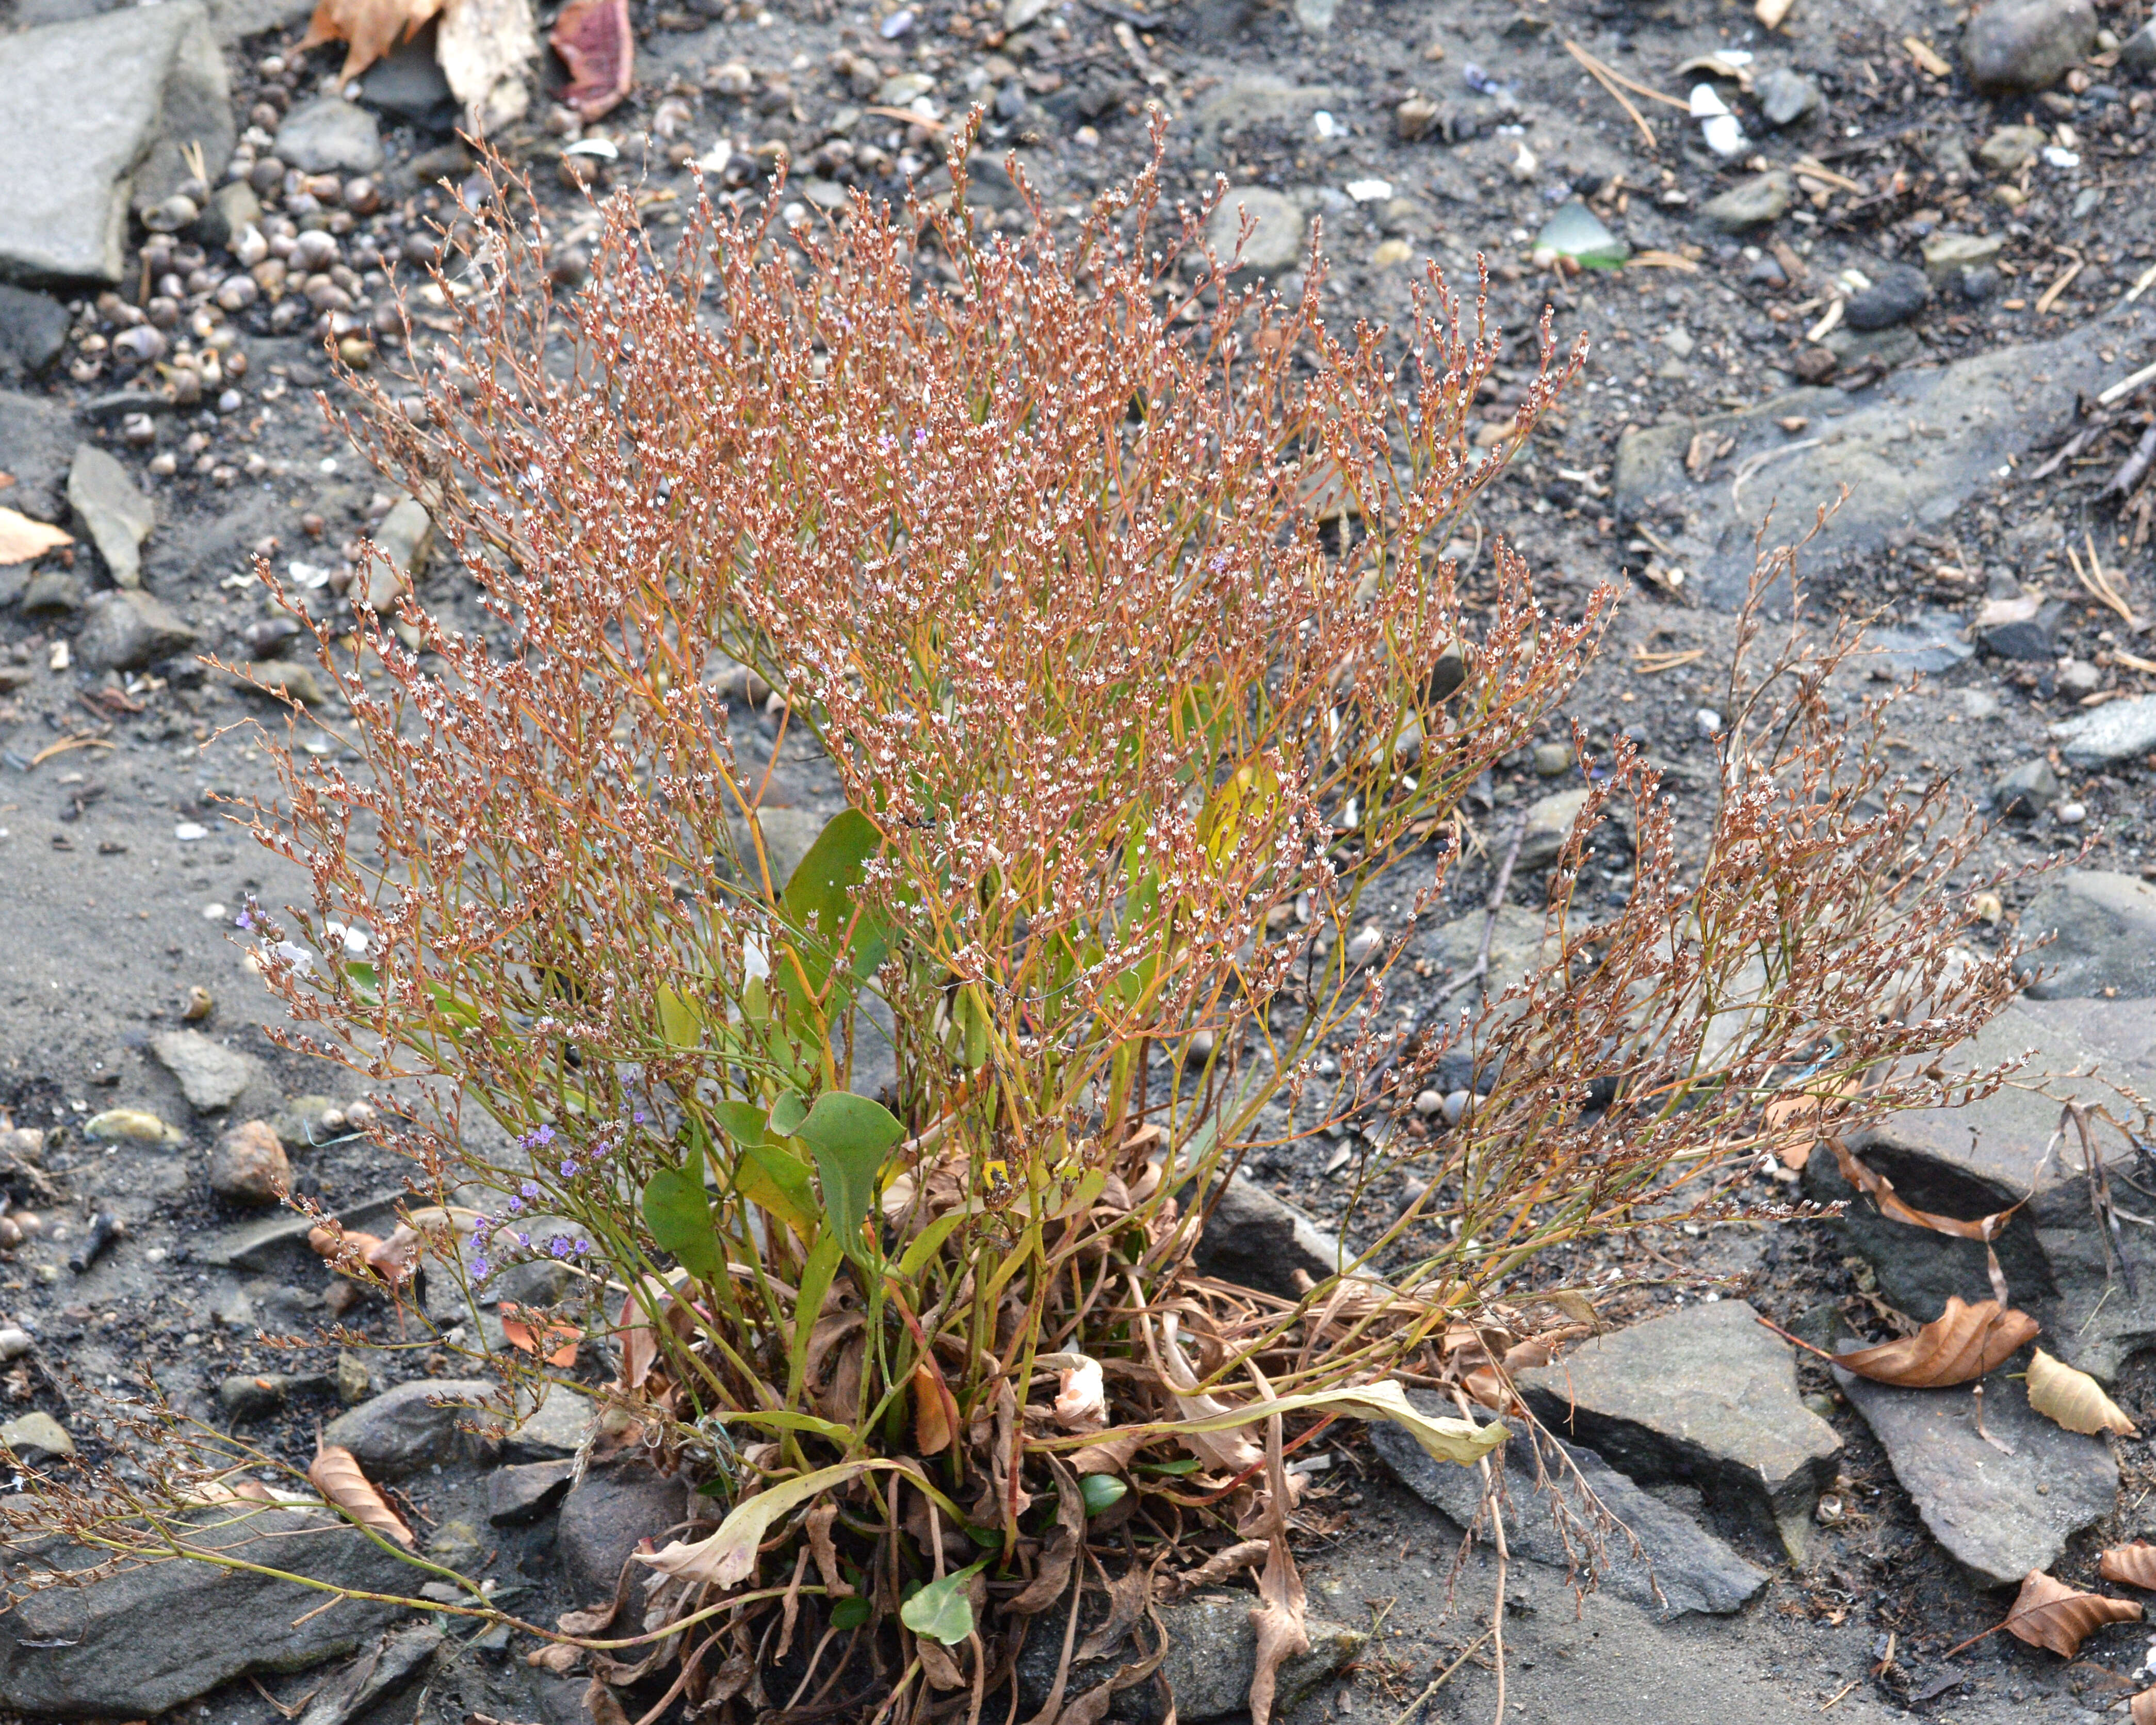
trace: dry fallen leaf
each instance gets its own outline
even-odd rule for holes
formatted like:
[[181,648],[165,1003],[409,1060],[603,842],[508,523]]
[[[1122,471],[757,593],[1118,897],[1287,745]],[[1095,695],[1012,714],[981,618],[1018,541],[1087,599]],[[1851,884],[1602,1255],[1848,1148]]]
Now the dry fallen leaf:
[[2132,1698],[2129,1709],[2130,1725],[2156,1725],[2156,1688],[2140,1692]]
[[409,1548],[416,1545],[413,1534],[367,1478],[353,1453],[341,1446],[322,1445],[308,1469],[307,1477],[326,1499],[343,1511],[351,1519]]
[[916,1367],[911,1378],[915,1407],[915,1430],[916,1447],[921,1455],[936,1455],[950,1447],[954,1440],[957,1424],[955,1404],[937,1367],[926,1358]]
[[2100,1555],[2099,1575],[2104,1579],[2129,1584],[2146,1589],[2156,1591],[2156,1546],[2138,1539],[2129,1545],[2103,1550]]
[[2040,1571],[2032,1571],[2025,1579],[2020,1593],[2002,1627],[2027,1645],[2045,1648],[2068,1659],[2075,1657],[2083,1640],[2094,1630],[2108,1624],[2141,1620],[2143,1612],[2139,1604],[2079,1591]]
[[53,550],[74,543],[72,536],[64,530],[35,520],[10,508],[0,508],[0,566],[27,562]]
[[369,1259],[382,1249],[384,1243],[379,1236],[358,1230],[343,1230],[331,1224],[318,1224],[309,1230],[308,1245],[336,1271],[356,1280],[370,1281]]
[[1885,1344],[1837,1353],[1835,1363],[1861,1377],[1899,1387],[1932,1388],[1962,1384],[1985,1375],[2040,1332],[2036,1321],[2020,1311],[2002,1308],[1996,1300],[1969,1305],[1950,1296],[1943,1314],[1915,1334]]
[[606,114],[628,94],[634,80],[634,39],[626,0],[569,0],[551,29],[547,40],[570,69],[573,81],[560,98],[588,122]]
[[574,1366],[579,1350],[580,1332],[574,1326],[556,1321],[549,1322],[542,1313],[528,1312],[517,1305],[505,1303],[501,1307],[501,1323],[506,1339],[520,1351],[536,1355],[546,1350],[546,1363],[562,1369]]
[[441,9],[443,0],[318,0],[306,33],[298,45],[300,51],[335,40],[346,43],[349,52],[336,81],[340,86],[355,78],[410,36]]
[[2034,1353],[2027,1375],[2027,1395],[2031,1408],[2071,1431],[2090,1435],[2107,1431],[2130,1437],[2138,1435],[2133,1420],[2107,1396],[2092,1377],[2056,1359],[2040,1348]]

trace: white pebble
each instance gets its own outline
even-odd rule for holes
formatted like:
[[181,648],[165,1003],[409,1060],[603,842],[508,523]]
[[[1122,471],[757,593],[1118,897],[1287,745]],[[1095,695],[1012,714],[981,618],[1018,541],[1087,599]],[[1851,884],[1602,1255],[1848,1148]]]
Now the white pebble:
[[194,842],[208,836],[208,829],[200,824],[190,821],[177,824],[174,829],[174,836],[177,840],[182,843]]
[[24,1329],[12,1327],[0,1328],[0,1360],[12,1360],[28,1352],[33,1344],[33,1339]]
[[1441,1104],[1444,1119],[1448,1126],[1456,1125],[1467,1111],[1470,1101],[1469,1092],[1462,1088],[1444,1096]]
[[1435,1116],[1444,1109],[1445,1099],[1442,1094],[1433,1089],[1425,1089],[1418,1093],[1414,1101],[1413,1106],[1418,1113],[1425,1117]]
[[1702,736],[1710,739],[1719,735],[1723,729],[1723,718],[1718,711],[1706,707],[1697,709],[1693,716],[1695,725]]
[[215,922],[222,922],[228,915],[228,907],[220,901],[211,901],[203,906],[201,913],[205,919]]
[[1346,949],[1346,958],[1351,966],[1358,967],[1368,962],[1383,948],[1384,939],[1382,932],[1374,927],[1367,927],[1351,939]]
[[2076,801],[2071,801],[2060,803],[2056,812],[2056,819],[2060,824],[2066,826],[2078,825],[2086,820],[2088,812],[2085,804]]

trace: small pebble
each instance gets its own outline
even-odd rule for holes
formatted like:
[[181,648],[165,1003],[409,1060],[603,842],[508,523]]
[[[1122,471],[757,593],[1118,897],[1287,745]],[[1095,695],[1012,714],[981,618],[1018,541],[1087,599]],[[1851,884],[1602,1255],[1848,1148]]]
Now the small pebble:
[[2077,801],[2069,801],[2060,803],[2056,811],[2055,818],[2061,825],[2075,826],[2082,824],[2087,819],[2088,812],[2085,804]]
[[1443,1117],[1447,1126],[1456,1126],[1467,1111],[1470,1101],[1469,1091],[1462,1088],[1449,1093],[1442,1100],[1441,1106]]
[[1695,711],[1693,716],[1695,726],[1702,737],[1712,739],[1720,735],[1723,727],[1723,717],[1718,711],[1711,708],[1702,707]]
[[1443,1094],[1433,1089],[1424,1089],[1416,1095],[1413,1105],[1418,1113],[1426,1118],[1438,1115],[1445,1106],[1445,1099]]

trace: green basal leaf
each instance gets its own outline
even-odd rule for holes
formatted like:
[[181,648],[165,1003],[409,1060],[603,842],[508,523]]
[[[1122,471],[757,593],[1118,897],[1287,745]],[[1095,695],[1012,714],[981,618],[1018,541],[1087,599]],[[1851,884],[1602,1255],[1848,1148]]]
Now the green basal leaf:
[[966,1583],[990,1560],[984,1557],[971,1565],[921,1588],[904,1603],[899,1614],[903,1625],[916,1634],[948,1646],[963,1643],[974,1631],[973,1608],[965,1591]]
[[1190,1457],[1160,1463],[1137,1463],[1137,1471],[1174,1476],[1188,1476],[1199,1471],[1203,1464],[1197,1458]]
[[721,1274],[723,1265],[701,1177],[701,1158],[698,1157],[690,1169],[661,1169],[648,1181],[643,1196],[644,1215],[655,1243],[699,1279],[710,1281]]
[[795,1134],[811,1149],[823,1183],[823,1213],[850,1252],[858,1250],[863,1226],[875,1197],[876,1176],[886,1155],[904,1137],[904,1127],[885,1107],[870,1098],[843,1091],[826,1091],[799,1122]]
[[809,1110],[798,1095],[790,1091],[781,1091],[773,1106],[769,1117],[769,1130],[781,1137],[795,1136]]
[[879,921],[863,914],[856,923],[855,895],[865,877],[866,863],[882,848],[883,838],[872,822],[859,810],[848,808],[827,823],[784,886],[780,907],[796,938],[810,987],[820,991],[833,967],[839,942],[850,938],[853,976],[862,979],[873,973],[889,949],[888,932]]
[[870,1605],[865,1597],[857,1595],[839,1599],[831,1609],[830,1620],[833,1628],[849,1631],[865,1625],[870,1616]]
[[1079,1481],[1081,1492],[1088,1516],[1097,1515],[1123,1498],[1129,1490],[1125,1481],[1111,1474],[1094,1474],[1083,1476]]

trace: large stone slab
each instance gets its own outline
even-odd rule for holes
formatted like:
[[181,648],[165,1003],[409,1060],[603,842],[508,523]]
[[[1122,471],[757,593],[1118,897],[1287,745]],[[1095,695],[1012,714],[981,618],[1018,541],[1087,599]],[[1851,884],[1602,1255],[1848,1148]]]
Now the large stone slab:
[[2051,943],[2032,956],[2032,968],[2041,973],[2026,988],[2030,999],[2048,999],[2115,995],[2143,999],[2156,993],[2156,886],[2131,875],[2101,870],[2067,870],[2052,879],[2023,913],[2019,932],[2025,940],[2050,936]]
[[[192,1561],[172,1561],[127,1572],[79,1588],[63,1585],[35,1594],[0,1617],[0,1705],[33,1719],[140,1718],[159,1715],[247,1672],[296,1671],[350,1651],[398,1613],[391,1606],[352,1599],[322,1612],[323,1594],[289,1582]],[[349,1525],[300,1511],[265,1511],[210,1537],[241,1558],[363,1589],[402,1594],[418,1578]],[[41,1554],[12,1553],[11,1572],[38,1566],[78,1571],[105,1554],[75,1547],[56,1547]]]
[[0,39],[0,274],[23,280],[121,280],[127,211],[163,199],[187,176],[182,146],[198,143],[213,178],[229,158],[236,136],[223,61],[203,8],[194,0],[175,0],[173,4],[132,8]]
[[1539,1418],[1560,1435],[1582,1442],[1636,1481],[1690,1479],[1721,1502],[1743,1506],[1760,1525],[1778,1533],[1793,1557],[1800,1558],[1820,1493],[1833,1481],[1841,1444],[1831,1428],[1799,1399],[1793,1350],[1758,1323],[1757,1312],[1743,1301],[1691,1306],[1584,1343],[1556,1364],[1519,1375],[1520,1392]]
[[1907,1389],[1871,1383],[1835,1367],[1835,1380],[1878,1436],[1898,1481],[1910,1494],[1930,1532],[1941,1546],[1990,1586],[2015,1585],[2031,1570],[2049,1569],[2073,1535],[2112,1512],[2119,1487],[2118,1465],[2102,1440],[2067,1431],[2030,1408],[2018,1368],[1994,1373],[1984,1381],[1983,1429],[2007,1448],[1988,1443],[1977,1430],[1975,1396],[1969,1384],[1940,1389]]
[[[1810,552],[1813,569],[1876,552],[1897,528],[1938,528],[1980,490],[1999,484],[2009,459],[2056,440],[2073,424],[2078,396],[2092,396],[2131,367],[2100,352],[2138,352],[2140,340],[2156,332],[2156,306],[2136,303],[2054,341],[2003,348],[1943,366],[1901,369],[1860,397],[1832,388],[1797,389],[1748,409],[1628,432],[1619,442],[1614,481],[1616,506],[1624,519],[1681,525],[1676,547],[1708,603],[1727,609],[1743,598],[1753,563],[1753,533],[1771,502],[1774,506],[1774,542],[1788,542],[1810,527],[1816,507],[1834,503],[1845,485],[1854,488]],[[1695,436],[1704,430],[1735,441],[1731,453],[1695,479],[1683,465]],[[1811,423],[1794,437],[1776,422],[1794,414]]]
[[432,1464],[467,1457],[490,1455],[495,1446],[471,1428],[485,1422],[485,1416],[475,1409],[494,1393],[495,1386],[487,1380],[420,1379],[403,1383],[338,1416],[323,1432],[323,1442],[350,1450],[371,1479],[398,1480]]
[[[1671,1619],[1690,1613],[1725,1615],[1739,1611],[1764,1588],[1768,1574],[1687,1517],[1646,1492],[1589,1450],[1568,1445],[1565,1448],[1589,1489],[1639,1543],[1646,1561],[1634,1557],[1624,1533],[1609,1538],[1601,1584]],[[1373,1448],[1403,1484],[1464,1531],[1475,1519],[1483,1493],[1480,1470],[1435,1461],[1399,1426],[1385,1421],[1370,1427]],[[1547,1497],[1537,1490],[1525,1442],[1516,1437],[1503,1446],[1507,1468],[1507,1532],[1510,1551],[1538,1563],[1567,1569],[1580,1548],[1577,1534],[1568,1548]],[[1431,1399],[1410,1394],[1434,1414],[1450,1412]]]
[[1193,1257],[1199,1273],[1291,1298],[1299,1296],[1293,1273],[1300,1269],[1317,1282],[1339,1273],[1353,1260],[1336,1236],[1258,1183],[1239,1173],[1219,1192]]
[[[2118,1106],[2107,1076],[2145,1095],[2156,1091],[2156,1000],[2018,1000],[1948,1060],[1951,1069],[1978,1069],[2030,1053],[2020,1084],[2051,1073],[2048,1096],[2013,1086],[1965,1109],[1909,1111],[1859,1137],[1851,1146],[1916,1209],[1969,1220],[2028,1199],[1999,1235],[1995,1248],[2014,1301],[2041,1320],[2053,1353],[2108,1382],[2133,1351],[2156,1346],[2156,1230],[2125,1224],[2119,1246],[2133,1286],[2110,1270],[2077,1137],[2046,1155],[2066,1097]],[[1833,1158],[1823,1150],[1810,1157],[1804,1173],[1808,1195],[1849,1206],[1835,1226],[1848,1245],[1874,1265],[1884,1297],[1920,1322],[1938,1317],[1951,1294],[1972,1301],[1991,1296],[1983,1245],[1887,1219],[1842,1179]],[[2120,1207],[2143,1214],[2149,1203],[2122,1183],[2127,1177],[2147,1184],[2147,1168],[2119,1134],[2098,1124],[2092,1138]]]

